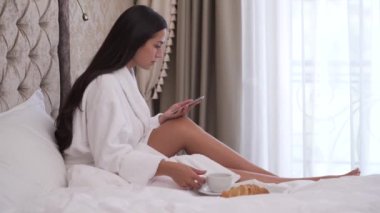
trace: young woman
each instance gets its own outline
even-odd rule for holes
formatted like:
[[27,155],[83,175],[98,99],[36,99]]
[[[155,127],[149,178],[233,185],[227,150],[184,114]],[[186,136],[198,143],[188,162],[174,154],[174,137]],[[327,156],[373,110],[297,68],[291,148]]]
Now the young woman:
[[[241,176],[240,180],[255,179],[265,182],[280,182],[299,179],[318,180],[322,178],[333,178],[341,176],[330,176],[303,178],[281,178],[253,164],[206,132],[186,117],[192,100],[187,100],[174,104],[165,112],[151,118],[149,109],[138,89],[133,69],[137,66],[148,69],[163,55],[163,46],[167,33],[167,26],[165,20],[150,8],[143,6],[133,6],[125,11],[118,19],[85,72],[76,80],[68,97],[61,110],[56,122],[57,129],[55,133],[60,152],[64,155],[67,164],[86,164],[95,166],[117,174],[130,182],[143,184],[147,184],[152,177],[163,175],[171,177],[174,182],[186,189],[199,189],[206,179],[202,176],[208,168],[200,170],[176,161],[168,159],[183,149],[190,154],[199,154],[223,166],[226,170],[235,172]],[[359,175],[359,170],[354,170],[344,175]]]

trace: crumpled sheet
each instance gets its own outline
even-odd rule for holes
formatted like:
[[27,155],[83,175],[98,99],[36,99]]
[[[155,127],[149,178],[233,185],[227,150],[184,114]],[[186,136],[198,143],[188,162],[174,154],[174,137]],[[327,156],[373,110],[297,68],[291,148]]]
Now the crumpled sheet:
[[128,183],[118,176],[103,170],[87,166],[80,166],[68,171],[70,187],[66,188],[60,188],[38,197],[21,207],[16,207],[8,212],[52,212],[57,213],[61,212],[90,213],[98,212],[117,213],[125,212],[142,213],[191,213],[206,212],[229,213],[262,212],[269,213],[288,212],[295,213],[299,212],[320,213],[352,212],[369,213],[380,213],[380,175],[354,176],[317,181],[294,181],[278,184],[268,184],[253,180],[238,183],[235,185],[251,183],[267,188],[271,194],[266,194],[228,198],[224,198],[216,196],[207,196],[194,191],[181,190],[167,177],[156,177],[149,186],[144,186]]

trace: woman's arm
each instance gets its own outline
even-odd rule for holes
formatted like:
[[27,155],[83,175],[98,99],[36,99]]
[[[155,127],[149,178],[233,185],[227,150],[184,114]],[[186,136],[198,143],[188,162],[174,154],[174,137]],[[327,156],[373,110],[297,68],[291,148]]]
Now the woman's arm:
[[171,177],[179,186],[184,188],[187,189],[199,189],[205,182],[205,178],[199,175],[205,174],[207,172],[205,171],[196,169],[181,163],[169,161],[162,160],[159,165],[155,175],[158,176],[165,175]]

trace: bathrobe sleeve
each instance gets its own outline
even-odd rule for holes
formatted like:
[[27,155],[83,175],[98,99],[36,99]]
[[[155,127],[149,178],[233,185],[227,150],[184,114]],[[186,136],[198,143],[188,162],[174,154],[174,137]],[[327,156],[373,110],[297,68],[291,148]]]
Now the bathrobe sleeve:
[[[113,77],[108,76],[97,79],[88,86],[86,96],[83,100],[86,113],[87,131],[87,135],[91,152],[93,155],[95,166],[116,173],[129,182],[141,184],[147,184],[150,179],[154,176],[160,162],[164,157],[139,150],[134,148],[137,143],[136,139],[140,137],[133,134],[139,134],[133,131],[133,124],[125,112],[126,106],[121,104],[121,99],[125,98],[122,93],[120,87]],[[157,118],[151,120],[150,125],[157,126]]]
[[158,114],[153,117],[152,116],[149,123],[150,127],[151,128],[153,129],[159,127],[160,125],[159,120],[159,116],[163,113],[160,113]]

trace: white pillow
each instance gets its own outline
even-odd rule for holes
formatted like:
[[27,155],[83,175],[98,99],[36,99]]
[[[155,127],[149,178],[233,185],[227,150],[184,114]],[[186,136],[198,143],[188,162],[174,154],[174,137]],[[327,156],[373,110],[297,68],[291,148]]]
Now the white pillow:
[[55,128],[53,120],[45,111],[42,91],[38,90],[27,101],[10,110],[0,114],[0,213],[3,208],[14,206],[19,206],[39,195],[58,187],[62,187],[66,186],[66,171],[63,158],[56,147],[54,133]]

